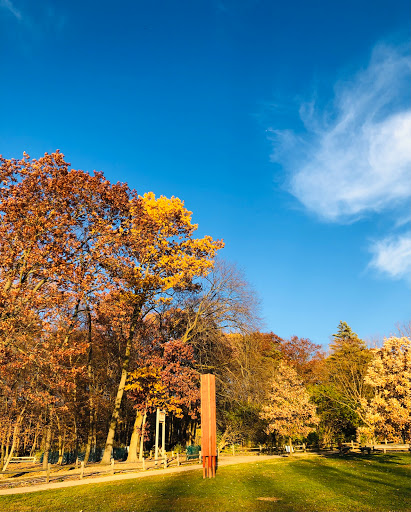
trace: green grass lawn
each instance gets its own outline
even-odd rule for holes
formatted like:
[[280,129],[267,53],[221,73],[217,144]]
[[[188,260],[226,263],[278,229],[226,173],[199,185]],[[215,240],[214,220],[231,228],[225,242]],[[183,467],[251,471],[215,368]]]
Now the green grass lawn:
[[302,511],[319,512],[366,512],[411,511],[411,456],[407,454],[381,455],[354,455],[326,457],[308,456],[304,458],[282,458],[271,461],[230,466],[220,468],[215,479],[203,480],[201,470],[112,483],[90,485],[12,496],[0,496],[0,511],[5,512],[81,512],[162,512],[179,511],[183,512],[276,511],[298,512]]

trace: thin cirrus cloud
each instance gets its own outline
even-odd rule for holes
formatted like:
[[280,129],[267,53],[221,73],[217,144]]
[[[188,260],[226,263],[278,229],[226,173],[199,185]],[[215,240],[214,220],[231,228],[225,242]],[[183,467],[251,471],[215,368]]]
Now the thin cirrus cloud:
[[395,237],[391,237],[375,242],[371,248],[371,252],[373,253],[373,257],[369,265],[370,267],[386,274],[393,278],[399,278],[406,277],[411,278],[411,232]]
[[11,1],[12,0],[0,0],[0,7],[1,7],[6,9],[18,19],[21,20],[22,18],[21,12],[17,9]]
[[[299,112],[305,128],[303,134],[287,130],[269,129],[270,137],[273,144],[272,161],[280,163],[289,172],[288,189],[305,207],[327,221],[335,222],[355,220],[367,212],[377,212],[391,208],[407,199],[411,193],[410,152],[411,128],[411,111],[408,101],[408,88],[410,81],[410,63],[407,55],[391,47],[380,45],[374,49],[369,67],[360,72],[350,81],[336,84],[335,97],[331,108],[319,113],[314,103],[301,104]],[[401,100],[408,103],[405,108]]]
[[[314,102],[300,104],[299,113],[304,129],[300,131],[269,129],[269,137],[273,145],[271,160],[280,164],[287,173],[287,188],[308,210],[327,222],[354,222],[366,214],[395,211],[403,215],[411,196],[411,112],[409,100],[409,88],[411,73],[409,57],[402,49],[380,44],[374,48],[368,67],[357,73],[352,79],[337,83],[334,89],[335,94],[331,106],[321,111]],[[387,237],[373,244],[370,250],[374,254],[370,266],[392,277],[399,277],[407,274],[411,239],[408,234]]]

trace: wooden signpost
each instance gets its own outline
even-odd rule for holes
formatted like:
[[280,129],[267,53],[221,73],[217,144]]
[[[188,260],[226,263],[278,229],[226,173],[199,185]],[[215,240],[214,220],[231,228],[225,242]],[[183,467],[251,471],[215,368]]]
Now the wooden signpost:
[[215,386],[215,376],[211,374],[202,374],[201,379],[201,451],[203,466],[203,478],[214,478],[216,469],[216,409]]

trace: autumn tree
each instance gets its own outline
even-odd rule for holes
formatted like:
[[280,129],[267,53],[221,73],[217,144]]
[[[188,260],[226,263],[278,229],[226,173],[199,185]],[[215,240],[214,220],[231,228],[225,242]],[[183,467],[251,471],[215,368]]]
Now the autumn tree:
[[122,372],[116,396],[102,463],[109,463],[125,385],[129,368],[131,348],[140,327],[147,314],[154,311],[165,303],[171,303],[174,290],[180,291],[191,287],[194,279],[206,276],[213,266],[213,259],[217,250],[223,246],[222,242],[213,240],[208,236],[198,240],[193,236],[198,226],[191,222],[191,214],[180,199],[173,197],[169,199],[164,197],[156,198],[152,192],[131,200],[128,218],[124,219],[118,233],[123,253],[118,256],[107,255],[106,265],[118,278],[118,288],[110,294],[128,315],[125,338],[126,342],[122,363]]
[[363,399],[370,396],[371,388],[364,380],[370,360],[372,356],[364,341],[360,339],[356,333],[352,331],[346,322],[340,322],[338,332],[333,335],[333,340],[331,344],[331,352],[325,361],[321,381],[314,389],[315,399],[322,421],[322,425],[327,425],[327,431],[331,427],[334,437],[354,437],[358,427],[364,424],[365,419],[361,405]]
[[302,378],[305,384],[317,384],[320,378],[321,367],[323,363],[325,355],[320,345],[313,343],[309,338],[300,338],[296,336],[292,336],[290,339],[284,340],[280,339],[278,349],[287,363],[293,366],[296,370],[300,378]]
[[267,433],[273,434],[277,437],[287,437],[291,439],[300,439],[306,436],[314,430],[319,421],[316,411],[315,405],[310,401],[310,397],[302,381],[292,367],[281,361],[275,375],[268,384],[267,396],[260,417],[268,422]]
[[71,171],[60,152],[32,161],[26,154],[22,160],[0,159],[0,234],[3,243],[0,247],[0,357],[3,388],[8,400],[15,400],[22,414],[28,414],[28,409],[44,417],[48,430],[55,415],[52,409],[62,403],[58,385],[68,388],[74,384],[75,375],[70,363],[87,350],[87,342],[81,337],[72,337],[81,325],[81,313],[88,304],[93,304],[100,293],[108,288],[110,277],[101,264],[100,256],[113,247],[113,233],[129,204],[130,193],[126,185],[111,185],[99,172],[92,176],[82,171]]
[[[246,354],[246,346],[252,346],[254,338],[250,337],[245,341],[245,335],[256,331],[259,323],[258,312],[258,301],[254,292],[242,274],[235,266],[217,258],[214,268],[205,278],[195,282],[192,288],[174,295],[172,304],[157,316],[160,331],[165,338],[179,339],[193,347],[196,369],[201,373],[215,373],[217,381],[217,392],[219,403],[219,427],[226,433],[227,422],[221,417],[225,416],[226,406],[231,410],[234,403],[238,404],[238,400],[232,392],[234,388],[230,368],[234,366],[233,350],[234,346],[230,341],[236,337],[244,341],[242,350],[237,347],[236,365],[243,366],[243,372],[253,373],[245,366],[252,356]],[[194,431],[197,420],[193,420],[186,428]],[[242,371],[232,368],[233,372],[238,373]],[[239,374],[235,384],[240,383]],[[246,400],[252,399],[250,394]]]
[[219,443],[219,450],[223,449],[225,445],[235,442],[262,442],[264,437],[264,425],[259,415],[266,391],[266,383],[272,377],[276,364],[280,357],[277,348],[278,344],[275,335],[268,333],[255,332],[245,333],[224,333],[220,339],[218,356],[220,361],[214,370],[216,377],[216,389],[218,409],[217,414],[217,426],[220,434]]
[[28,408],[39,407],[49,431],[64,416],[56,415],[57,407],[71,405],[73,414],[80,409],[78,400],[68,400],[67,396],[79,397],[80,385],[89,390],[90,428],[92,432],[91,417],[96,401],[91,400],[92,395],[96,398],[93,341],[99,338],[98,318],[111,318],[112,332],[116,332],[118,341],[112,349],[119,347],[120,370],[103,461],[109,460],[129,365],[131,350],[146,315],[172,300],[172,293],[192,287],[193,280],[206,276],[212,267],[215,253],[223,244],[208,237],[197,239],[193,236],[197,226],[191,222],[191,214],[177,198],[157,198],[151,193],[140,196],[123,184],[112,185],[101,173],[89,174],[71,169],[61,153],[57,152],[32,161],[26,154],[22,160],[0,160],[0,177],[3,186],[0,190],[0,235],[3,241],[0,250],[0,357],[2,391],[7,398],[4,407],[12,422],[27,413]]
[[192,346],[179,340],[163,340],[157,339],[146,348],[145,354],[140,354],[141,366],[130,373],[126,386],[128,398],[137,410],[137,415],[134,425],[129,448],[128,462],[136,461],[137,457],[137,451],[142,442],[147,415],[154,412],[159,408],[168,412],[174,417],[182,418],[185,413],[197,418],[199,402],[199,374],[194,368],[194,360]]
[[216,375],[216,388],[218,407],[217,421],[220,434],[219,449],[229,442],[257,439],[260,421],[258,415],[264,381],[272,367],[272,356],[275,349],[271,335],[257,332],[260,324],[259,313],[259,302],[256,294],[245,278],[242,272],[232,264],[219,260],[213,270],[201,284],[200,292],[187,299],[182,309],[181,326],[183,327],[181,340],[185,340],[193,346],[197,365],[200,372],[210,372]]
[[363,400],[362,404],[365,411],[365,417],[366,425],[362,430],[370,436],[384,437],[390,440],[402,439],[403,443],[411,441],[411,339],[407,337],[391,337],[385,340],[382,348],[373,350],[373,358],[368,367],[364,381],[373,389],[373,397],[369,400]]

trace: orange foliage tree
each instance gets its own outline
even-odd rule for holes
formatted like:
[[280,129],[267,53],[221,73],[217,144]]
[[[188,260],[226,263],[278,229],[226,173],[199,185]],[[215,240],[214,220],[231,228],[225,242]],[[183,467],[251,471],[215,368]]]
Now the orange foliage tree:
[[[208,237],[198,239],[193,236],[197,226],[191,222],[191,214],[178,198],[157,198],[151,193],[139,196],[124,184],[111,184],[101,173],[89,174],[79,170],[72,170],[59,151],[34,161],[25,154],[22,160],[0,159],[0,235],[2,242],[0,249],[0,372],[3,400],[1,414],[16,426],[16,436],[25,415],[37,413],[48,430],[64,418],[73,423],[73,429],[77,431],[76,419],[80,403],[77,398],[81,388],[90,390],[89,408],[92,413],[97,393],[94,387],[96,366],[93,345],[102,341],[99,318],[111,318],[111,331],[121,332],[121,368],[106,445],[104,461],[109,459],[129,365],[131,349],[147,314],[172,301],[173,291],[189,289],[194,280],[204,276],[212,269],[215,253],[223,244]],[[106,345],[108,351],[119,348]]]
[[128,457],[129,463],[137,458],[137,451],[141,436],[143,436],[146,418],[148,413],[153,412],[158,408],[165,410],[175,417],[180,418],[185,414],[195,418],[197,415],[199,403],[199,373],[194,367],[195,363],[193,347],[180,340],[172,340],[166,341],[157,338],[146,349],[145,354],[140,354],[141,367],[130,373],[126,386],[128,397],[134,405],[138,412],[131,438]]
[[110,277],[100,263],[100,253],[109,250],[113,226],[118,223],[129,203],[129,191],[125,185],[112,185],[98,172],[93,177],[81,171],[71,171],[62,154],[57,152],[36,160],[30,160],[27,154],[21,161],[0,159],[0,235],[2,242],[0,250],[0,364],[7,407],[10,411],[16,409],[17,419],[35,408],[47,425],[53,420],[55,408],[62,403],[60,389],[68,389],[73,386],[77,370],[72,366],[78,355],[87,351],[87,342],[73,335],[80,325],[82,311],[87,304],[91,304],[106,287]]

